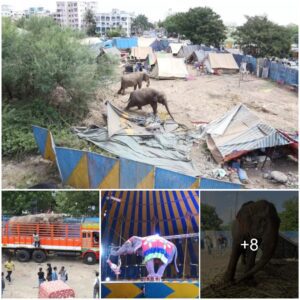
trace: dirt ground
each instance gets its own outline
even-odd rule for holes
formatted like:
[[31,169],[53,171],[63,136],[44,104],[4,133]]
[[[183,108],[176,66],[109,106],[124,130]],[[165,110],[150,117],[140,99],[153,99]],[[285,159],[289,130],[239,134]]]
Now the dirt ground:
[[[95,278],[95,271],[99,271],[99,264],[91,265],[87,265],[83,263],[81,259],[72,257],[52,257],[47,260],[47,262],[40,264],[33,262],[21,263],[14,259],[15,269],[12,274],[12,281],[10,284],[6,279],[6,286],[2,298],[38,298],[38,290],[39,292],[37,274],[39,267],[43,267],[44,273],[47,267],[45,263],[51,263],[52,267],[57,266],[58,270],[61,266],[65,266],[69,277],[67,284],[74,289],[76,298],[93,298],[93,286]],[[4,266],[5,259],[3,256],[2,263],[2,269],[4,272]]]
[[[209,122],[221,116],[239,103],[243,103],[263,120],[274,127],[293,132],[298,130],[298,98],[297,94],[270,81],[250,76],[239,85],[239,75],[223,75],[219,76],[209,75],[196,75],[195,71],[190,66],[189,73],[193,75],[191,80],[151,80],[151,87],[164,92],[167,97],[170,110],[177,122],[185,124],[190,128],[195,128],[197,122]],[[284,159],[268,164],[263,171],[259,169],[246,169],[250,181],[246,188],[298,188],[298,164],[292,160]],[[212,177],[212,170],[218,167],[207,148],[205,142],[201,141],[193,146],[191,157],[194,164],[199,171],[200,176]],[[9,178],[14,176],[11,170],[21,170],[26,167],[25,173],[29,176],[34,173],[37,166],[25,165],[13,162],[7,162],[3,160],[3,188],[12,188],[19,184],[16,180],[14,184]],[[111,101],[120,108],[124,108],[133,88],[128,88],[125,95],[117,95],[120,84],[119,82],[106,88],[98,97]],[[103,102],[97,98],[90,106],[90,113],[81,125],[99,125],[103,124],[102,112],[104,108]],[[289,176],[288,184],[282,185],[263,178],[263,174],[275,170],[280,171]],[[161,116],[166,116],[165,108],[159,105],[158,111]],[[142,114],[151,112],[151,107],[144,107],[142,111],[137,112]]]
[[[212,255],[208,255],[207,250],[201,250],[201,297],[204,298],[298,298],[298,261],[294,260],[273,260],[265,266],[263,270],[259,271],[255,276],[255,280],[251,281],[229,286],[224,286],[222,283],[222,277],[228,264],[230,251],[228,250],[221,255],[218,251],[214,251]],[[242,267],[238,266],[236,276],[238,278],[242,271]]]

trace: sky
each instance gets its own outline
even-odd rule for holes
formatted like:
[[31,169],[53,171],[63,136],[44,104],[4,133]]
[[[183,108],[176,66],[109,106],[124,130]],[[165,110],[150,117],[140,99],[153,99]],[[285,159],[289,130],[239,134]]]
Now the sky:
[[[246,20],[244,15],[254,16],[255,15],[262,15],[266,14],[270,20],[282,25],[286,25],[292,23],[299,24],[300,1],[298,0],[275,1],[263,0],[253,0],[249,1],[233,0],[165,0],[161,1],[157,0],[148,1],[134,0],[118,0],[102,1],[98,1],[99,12],[108,12],[112,9],[115,8],[138,14],[145,14],[152,22],[164,19],[169,13],[183,12],[193,7],[202,6],[207,6],[211,8],[220,15],[226,25],[232,24],[237,25],[242,25]],[[1,4],[11,4],[18,10],[22,10],[32,6],[42,6],[55,12],[56,7],[56,0],[22,0],[1,0]]]
[[255,201],[263,199],[273,203],[279,213],[284,210],[283,205],[285,201],[295,197],[298,199],[298,192],[294,191],[237,191],[239,192],[231,191],[208,191],[206,192],[201,192],[200,203],[208,204],[215,207],[216,211],[219,216],[224,222],[226,224],[231,221],[232,217],[235,217],[237,211],[238,211],[242,204],[248,201]]

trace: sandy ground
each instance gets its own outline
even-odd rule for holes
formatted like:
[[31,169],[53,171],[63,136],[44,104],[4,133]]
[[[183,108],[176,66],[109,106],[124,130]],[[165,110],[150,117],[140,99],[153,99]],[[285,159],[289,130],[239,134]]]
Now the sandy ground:
[[[190,67],[189,73],[195,75],[192,80],[151,80],[151,87],[164,92],[167,97],[170,110],[177,122],[185,124],[190,128],[195,128],[195,122],[209,122],[219,117],[239,103],[244,103],[263,120],[274,127],[290,131],[296,131],[298,127],[298,98],[297,94],[273,82],[250,76],[239,85],[239,75],[224,75],[220,76],[206,75],[196,76],[195,70]],[[258,169],[248,169],[247,173],[250,180],[246,188],[298,188],[298,166],[294,161],[283,159],[268,166],[262,171]],[[124,108],[133,88],[128,88],[125,95],[117,95],[120,83],[115,83],[108,87],[100,93],[98,99],[90,104],[90,112],[85,120],[80,125],[100,125],[104,123],[101,112],[105,109],[101,98],[111,101],[120,108]],[[212,170],[218,167],[207,148],[204,141],[194,145],[191,155],[194,164],[199,171],[199,175],[212,177]],[[3,161],[3,188],[18,186],[18,181],[11,182],[9,178],[13,170],[26,168],[25,172],[30,177],[37,167],[30,164],[23,166],[18,163],[12,163]],[[281,171],[290,176],[289,185],[280,185],[263,178],[263,173],[274,170]],[[159,105],[158,111],[161,116],[167,116],[165,108]],[[143,114],[151,112],[151,107],[145,107],[137,113]]]
[[[65,266],[69,277],[67,284],[74,289],[76,298],[93,298],[93,285],[95,278],[95,271],[99,270],[99,264],[91,265],[87,265],[83,263],[81,259],[72,257],[53,257],[48,259],[46,263],[40,264],[33,262],[21,263],[14,259],[15,269],[12,274],[12,281],[10,284],[6,279],[6,285],[2,298],[38,298],[38,290],[39,292],[37,274],[39,267],[42,267],[45,273],[47,262],[51,263],[52,267],[57,266],[58,270],[61,266]],[[2,258],[2,269],[4,270],[3,265],[6,259]]]
[[[298,261],[294,260],[273,260],[265,266],[263,270],[259,271],[255,276],[255,280],[251,281],[224,287],[221,282],[229,260],[230,251],[228,250],[221,255],[218,251],[214,251],[212,255],[208,255],[207,250],[201,250],[201,297],[204,298],[298,298]],[[242,267],[238,265],[236,277],[239,277],[242,271]]]

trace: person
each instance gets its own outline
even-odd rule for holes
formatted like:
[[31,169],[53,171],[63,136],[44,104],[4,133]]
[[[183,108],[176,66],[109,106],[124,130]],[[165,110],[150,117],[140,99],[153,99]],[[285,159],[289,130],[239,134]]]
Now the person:
[[98,298],[100,297],[99,292],[100,283],[99,276],[99,272],[96,271],[95,273],[96,277],[94,282],[93,291],[93,298]]
[[47,266],[48,266],[47,271],[47,278],[46,276],[47,281],[52,281],[52,267],[50,263],[48,263]]
[[213,246],[211,238],[207,235],[205,237],[206,247],[207,245],[208,254],[211,255],[212,253],[212,246]]
[[45,280],[46,282],[45,278],[45,274],[42,269],[43,268],[39,268],[39,272],[36,274],[38,275],[39,287]]
[[58,278],[64,282],[66,282],[68,279],[68,275],[66,271],[64,266],[62,266],[59,272],[60,278]]
[[40,246],[40,239],[38,234],[36,233],[38,232],[34,232],[33,237],[34,242],[34,246],[35,248],[39,248]]
[[11,258],[9,258],[7,262],[4,265],[5,269],[6,267],[7,272],[7,276],[5,277],[10,283],[11,281],[11,279],[12,271],[15,270],[15,266],[13,262],[12,263]]
[[57,268],[56,265],[53,269],[52,276],[52,281],[58,280]]
[[1,274],[2,276],[1,281],[2,295],[5,288],[5,285],[4,272],[2,272]]

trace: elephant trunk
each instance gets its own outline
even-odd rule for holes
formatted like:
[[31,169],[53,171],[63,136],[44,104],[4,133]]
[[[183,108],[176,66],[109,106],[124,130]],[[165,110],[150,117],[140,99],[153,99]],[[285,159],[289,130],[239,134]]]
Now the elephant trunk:
[[148,76],[147,81],[147,87],[151,86],[150,85],[150,78]]
[[174,264],[177,274],[179,271],[179,270],[177,266],[177,261],[176,263],[177,259],[177,253],[178,255],[177,250],[177,249],[175,246],[175,253],[174,260]]
[[111,250],[110,255],[113,256],[119,256],[125,253],[124,252],[122,249],[122,247],[117,250]]
[[238,283],[239,283],[252,276],[262,269],[270,260],[272,257],[275,251],[277,245],[278,235],[277,236],[271,245],[269,244],[265,246],[268,248],[263,250],[263,254],[262,256],[252,269],[251,269],[247,272],[239,279],[235,282]]

